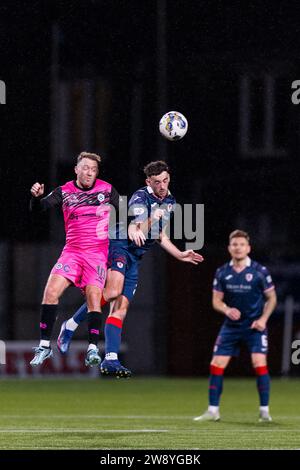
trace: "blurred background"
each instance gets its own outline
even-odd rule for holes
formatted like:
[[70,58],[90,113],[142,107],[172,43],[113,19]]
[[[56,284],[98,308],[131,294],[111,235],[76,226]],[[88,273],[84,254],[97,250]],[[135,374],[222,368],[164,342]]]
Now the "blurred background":
[[[166,159],[172,168],[171,190],[180,203],[205,203],[205,242],[202,251],[206,261],[198,267],[177,263],[156,246],[144,259],[138,289],[124,326],[122,361],[137,374],[194,376],[207,375],[213,344],[223,318],[211,309],[211,285],[215,270],[228,259],[227,250],[228,233],[237,228],[248,231],[252,241],[252,257],[268,266],[276,283],[279,304],[269,323],[270,339],[270,370],[272,375],[299,375],[299,367],[290,363],[292,339],[300,339],[300,227],[299,223],[300,195],[299,187],[300,107],[291,103],[292,82],[300,78],[299,3],[283,2],[241,2],[161,0],[14,1],[2,0],[0,8],[0,79],[6,83],[6,104],[0,105],[1,204],[0,267],[0,339],[7,341],[7,365],[0,368],[0,374],[32,375],[28,362],[39,336],[39,306],[45,281],[63,246],[64,236],[61,214],[55,212],[33,217],[29,212],[30,188],[35,181],[44,182],[48,191],[72,178],[76,155],[83,150],[99,153],[104,158],[100,176],[114,185],[123,196],[144,185],[143,166],[151,160]],[[183,140],[175,143],[164,141],[157,130],[160,117],[169,110],[181,111],[189,120],[189,131]],[[83,359],[85,343],[78,342],[67,359],[56,358],[34,373],[85,374]],[[72,287],[62,300],[56,331],[64,318],[73,313],[83,300],[79,292]],[[252,374],[247,350],[243,350],[241,357],[230,365],[227,375]],[[76,333],[77,340],[85,340],[86,334],[84,325]],[[175,243],[183,249],[184,241]]]

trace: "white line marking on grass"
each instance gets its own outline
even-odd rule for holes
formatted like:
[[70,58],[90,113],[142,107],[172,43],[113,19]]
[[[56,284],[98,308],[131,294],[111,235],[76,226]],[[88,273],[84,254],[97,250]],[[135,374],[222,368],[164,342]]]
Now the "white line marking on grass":
[[[179,434],[187,432],[194,434],[205,433],[211,431],[215,434],[224,434],[224,429],[217,429],[212,426],[204,428],[202,427],[197,429],[191,428],[169,429],[170,430],[162,429],[69,429],[71,428],[53,429],[38,428],[32,429],[28,428],[10,429],[0,429],[0,434],[11,433],[26,433],[30,434],[37,433],[53,434],[60,433],[96,433],[98,434],[111,433],[174,433]],[[239,429],[238,432],[247,433],[262,433],[271,432],[275,433],[290,432],[299,433],[300,429],[277,429],[262,427],[264,428],[248,429]],[[236,433],[237,429],[226,429],[226,433]]]
[[176,416],[177,415],[170,416],[148,415],[49,415],[37,415],[39,414],[33,415],[1,415],[0,413],[0,418],[5,419],[57,419],[118,419],[147,419],[152,420],[150,419],[159,420],[187,420],[192,419],[193,415],[184,416],[180,415]]
[[49,429],[0,429],[0,433],[30,433],[28,434],[37,433],[49,433],[53,434],[60,433],[102,433],[100,434],[107,433],[162,433],[169,432],[168,430],[154,429],[141,429],[137,430],[127,429],[106,429],[102,430],[96,429],[57,429],[59,430]]

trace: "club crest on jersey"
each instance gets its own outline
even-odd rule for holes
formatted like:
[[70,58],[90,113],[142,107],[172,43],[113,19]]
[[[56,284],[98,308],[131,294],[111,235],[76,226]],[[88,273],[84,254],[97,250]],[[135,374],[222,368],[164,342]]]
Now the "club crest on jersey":
[[103,202],[105,198],[105,195],[101,193],[99,193],[97,197],[97,198],[99,202]]
[[145,212],[145,208],[141,207],[135,207],[133,210],[133,215],[136,216],[141,215]]
[[253,274],[249,273],[247,273],[245,277],[248,282],[250,282],[253,278]]
[[173,206],[170,202],[167,207],[168,212],[171,212],[173,208]]

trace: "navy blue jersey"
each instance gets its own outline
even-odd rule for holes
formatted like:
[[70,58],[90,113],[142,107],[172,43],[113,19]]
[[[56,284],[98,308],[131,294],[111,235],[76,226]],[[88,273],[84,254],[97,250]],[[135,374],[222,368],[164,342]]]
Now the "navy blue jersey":
[[133,242],[127,239],[127,226],[123,222],[117,223],[116,236],[116,240],[110,239],[110,245],[111,247],[122,244],[122,246],[127,248],[137,256],[142,256],[154,243],[158,239],[161,232],[169,223],[174,211],[176,202],[175,198],[170,193],[162,200],[157,197],[150,186],[145,186],[145,187],[138,189],[132,196],[128,204],[128,223],[143,223],[152,216],[156,209],[160,209],[164,211],[163,216],[158,220],[152,224],[151,229],[146,237],[145,244],[141,247],[139,247]]
[[274,287],[271,276],[266,267],[261,265],[257,262],[247,258],[247,263],[245,268],[240,272],[235,271],[232,261],[227,263],[218,269],[217,269],[213,283],[213,290],[224,293],[224,301],[229,307],[238,309],[241,313],[241,317],[239,321],[233,321],[226,317],[225,323],[238,325],[248,321],[252,321],[262,315],[265,299],[264,293]]

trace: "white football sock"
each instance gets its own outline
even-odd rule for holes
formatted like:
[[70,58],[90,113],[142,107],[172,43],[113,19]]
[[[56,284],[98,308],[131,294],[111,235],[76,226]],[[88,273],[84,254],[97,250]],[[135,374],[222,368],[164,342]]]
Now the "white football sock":
[[213,406],[209,405],[208,410],[210,413],[215,414],[219,412],[219,406]]
[[108,360],[118,360],[118,354],[116,353],[108,353],[105,355],[105,359]]
[[39,347],[44,347],[49,348],[50,346],[50,340],[40,340]]
[[71,319],[67,320],[66,325],[65,324],[66,329],[73,331],[75,331],[79,325],[72,319],[74,318],[69,318]]
[[89,344],[87,352],[88,351],[89,351],[93,349],[93,350],[97,350],[98,349],[96,345],[91,343],[92,344]]
[[259,408],[260,412],[269,413],[269,406],[260,406]]

